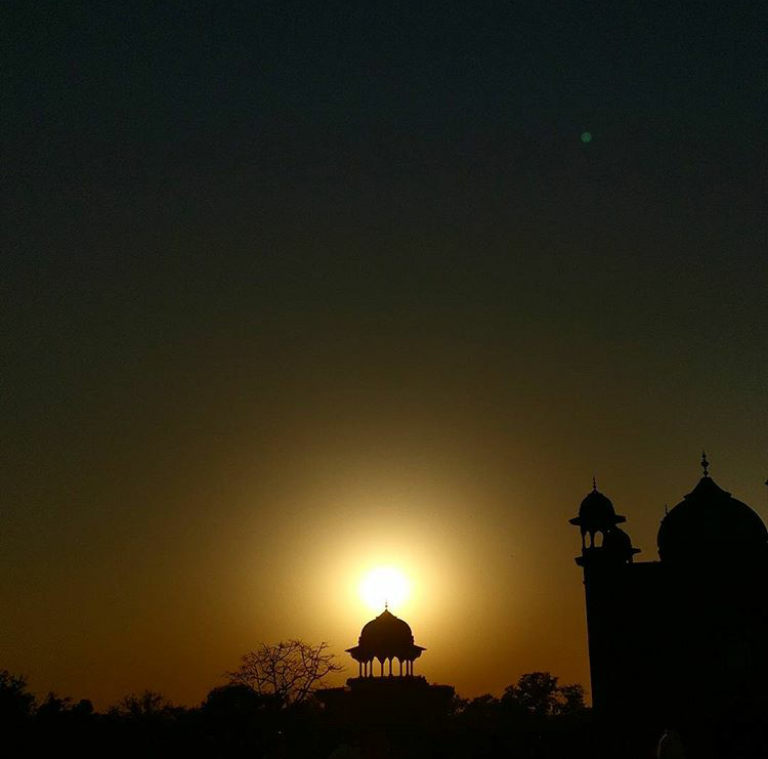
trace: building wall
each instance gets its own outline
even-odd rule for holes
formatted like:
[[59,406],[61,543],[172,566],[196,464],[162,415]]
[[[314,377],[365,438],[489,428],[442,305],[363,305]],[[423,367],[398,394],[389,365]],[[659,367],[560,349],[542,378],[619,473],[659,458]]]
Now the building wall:
[[[660,562],[622,564],[605,560],[597,551],[584,562],[590,661],[594,709],[606,729],[632,738],[640,756],[648,756],[648,747],[668,728],[676,729],[683,737],[690,757],[738,757],[737,741],[764,741],[766,730],[768,675],[768,569],[765,564],[744,565],[735,560],[722,562],[715,555],[695,566],[676,566]],[[759,749],[746,748],[744,757],[768,755],[751,752]],[[752,730],[753,739],[745,736]]]

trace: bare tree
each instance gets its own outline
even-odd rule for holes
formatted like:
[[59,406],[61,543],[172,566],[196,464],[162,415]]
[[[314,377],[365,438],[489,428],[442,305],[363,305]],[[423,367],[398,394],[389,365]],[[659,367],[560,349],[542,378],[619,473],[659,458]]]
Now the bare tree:
[[226,673],[230,683],[246,685],[261,695],[273,696],[286,706],[304,701],[320,684],[324,677],[332,673],[342,671],[343,667],[335,662],[335,656],[328,652],[328,643],[322,642],[316,646],[297,639],[291,639],[272,645],[261,644],[257,650],[247,653],[242,657],[240,667],[233,672]]
[[109,709],[109,714],[121,717],[128,717],[136,719],[143,718],[157,718],[172,715],[176,708],[161,694],[152,691],[146,690],[138,695],[133,693],[123,698],[120,702]]

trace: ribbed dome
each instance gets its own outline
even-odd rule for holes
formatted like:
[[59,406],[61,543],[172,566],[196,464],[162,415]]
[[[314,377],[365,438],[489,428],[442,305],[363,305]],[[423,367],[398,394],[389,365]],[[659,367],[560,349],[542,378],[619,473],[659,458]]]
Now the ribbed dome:
[[765,555],[768,550],[768,531],[760,516],[748,506],[720,488],[709,476],[704,476],[690,493],[662,519],[657,540],[660,558],[664,561],[675,561],[727,554],[735,558],[747,560]]

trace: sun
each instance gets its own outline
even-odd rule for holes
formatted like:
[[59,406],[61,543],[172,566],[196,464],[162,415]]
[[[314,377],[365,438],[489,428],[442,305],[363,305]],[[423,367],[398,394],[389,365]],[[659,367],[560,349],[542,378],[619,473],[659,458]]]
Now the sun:
[[397,608],[408,598],[410,591],[408,579],[399,569],[389,566],[381,566],[373,569],[363,576],[359,587],[360,597],[371,610],[380,612],[387,606]]

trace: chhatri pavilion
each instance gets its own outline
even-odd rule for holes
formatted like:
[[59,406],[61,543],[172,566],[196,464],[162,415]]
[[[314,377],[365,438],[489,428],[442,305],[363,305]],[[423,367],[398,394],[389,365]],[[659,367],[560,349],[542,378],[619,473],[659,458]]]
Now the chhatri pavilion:
[[414,662],[427,649],[415,644],[411,628],[405,621],[392,614],[386,606],[384,611],[363,626],[357,645],[346,651],[358,664],[358,677],[349,678],[345,687],[324,689],[316,693],[320,702],[339,717],[361,727],[382,726],[425,722],[447,712],[454,695],[453,686],[429,684],[425,677],[414,675]]
[[399,663],[398,676],[413,676],[413,663],[426,648],[414,644],[414,637],[408,624],[391,613],[385,602],[385,610],[377,617],[364,625],[360,635],[358,645],[346,650],[359,665],[359,677],[374,677],[374,661],[378,660],[380,664],[379,676],[393,676],[393,660]]

